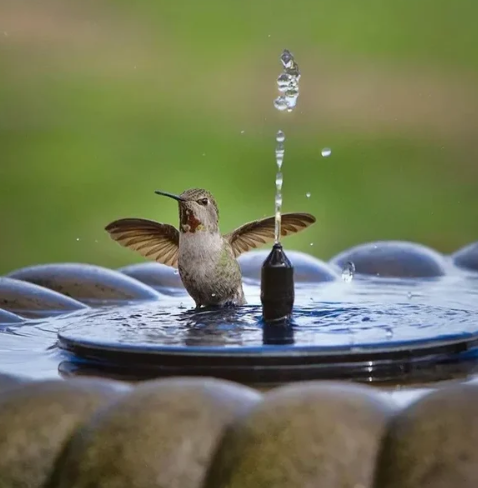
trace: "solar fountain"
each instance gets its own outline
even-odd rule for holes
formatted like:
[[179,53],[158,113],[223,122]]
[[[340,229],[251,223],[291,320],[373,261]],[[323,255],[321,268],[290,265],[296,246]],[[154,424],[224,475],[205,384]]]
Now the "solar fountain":
[[[14,271],[0,280],[0,320],[2,324],[2,369],[13,373],[19,371],[38,377],[96,375],[135,380],[178,375],[219,377],[258,386],[309,379],[342,379],[390,384],[418,383],[448,379],[473,373],[477,365],[478,342],[476,257],[477,245],[471,245],[450,257],[418,244],[395,241],[367,243],[345,251],[326,262],[300,252],[284,252],[280,238],[288,233],[281,225],[281,216],[285,133],[280,129],[276,135],[275,159],[277,163],[274,243],[272,249],[247,252],[239,257],[248,305],[236,308],[191,310],[192,303],[176,271],[171,267],[155,263],[132,265],[116,271],[84,264],[54,264],[29,267]],[[277,109],[286,113],[295,109],[299,93],[300,70],[292,54],[286,50],[281,55],[283,71],[276,80],[280,95],[273,103]],[[323,156],[329,156],[332,150],[325,148]]]

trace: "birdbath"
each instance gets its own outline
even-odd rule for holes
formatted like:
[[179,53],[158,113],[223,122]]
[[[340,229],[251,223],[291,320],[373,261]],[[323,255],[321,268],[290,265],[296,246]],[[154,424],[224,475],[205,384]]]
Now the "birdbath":
[[[157,262],[137,265],[116,271],[90,265],[65,263],[24,268],[0,278],[0,324],[11,347],[3,351],[3,367],[31,364],[32,373],[42,374],[41,364],[65,375],[97,375],[136,380],[166,376],[214,376],[259,386],[308,379],[341,379],[392,384],[435,381],[467,374],[478,367],[477,244],[473,244],[448,257],[417,243],[390,241],[365,243],[339,253],[327,263],[300,252],[285,251],[279,238],[310,226],[316,219],[308,214],[282,214],[283,163],[285,134],[280,129],[276,134],[276,189],[274,217],[248,223],[225,235],[219,233],[217,203],[208,191],[195,189],[169,196],[178,201],[180,213],[179,228],[142,219],[119,219],[106,228],[115,241]],[[280,58],[284,69],[276,81],[280,94],[273,104],[285,116],[297,106],[300,72],[292,54],[285,50]],[[258,245],[273,242],[272,250],[254,250]],[[322,156],[330,157],[331,149],[322,149]],[[50,355],[57,336],[57,349]]]
[[[65,352],[60,368],[63,375],[99,375],[136,380],[178,375],[218,377],[258,386],[314,379],[344,379],[370,383],[393,384],[421,383],[453,378],[473,372],[478,364],[478,309],[472,290],[476,283],[471,276],[449,265],[443,256],[420,245],[400,242],[381,242],[362,245],[339,254],[329,264],[293,251],[288,252],[296,277],[295,289],[275,316],[268,315],[271,309],[261,305],[260,298],[266,304],[271,290],[292,291],[286,285],[290,283],[291,269],[286,266],[285,280],[280,284],[276,274],[271,289],[268,274],[278,255],[285,259],[284,251],[275,245],[271,251],[258,251],[247,254],[240,261],[247,287],[246,294],[252,296],[251,304],[233,308],[196,310],[185,307],[177,296],[94,312],[81,311],[63,320],[64,325],[58,333],[59,347]],[[341,280],[338,270],[349,262],[355,262],[356,274],[352,281],[345,275]],[[457,305],[457,297],[468,297],[468,304]],[[287,314],[295,294],[293,314]],[[256,276],[262,274],[263,279],[261,290]]]

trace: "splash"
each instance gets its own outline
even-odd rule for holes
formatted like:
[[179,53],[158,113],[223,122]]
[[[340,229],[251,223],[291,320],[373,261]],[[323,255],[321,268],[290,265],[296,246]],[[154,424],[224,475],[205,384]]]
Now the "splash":
[[274,100],[274,107],[280,111],[286,111],[290,112],[295,108],[299,94],[299,86],[300,74],[299,67],[295,60],[293,54],[287,49],[283,51],[283,52],[280,58],[283,66],[283,72],[277,77],[277,84],[280,95]]
[[[280,59],[283,67],[283,72],[277,77],[277,83],[278,89],[281,94],[274,102],[274,107],[280,111],[286,110],[290,112],[295,108],[299,94],[299,84],[300,74],[298,65],[295,61],[294,57],[289,50],[284,50],[281,55]],[[276,179],[275,214],[275,243],[280,243],[281,227],[282,188],[283,182],[282,166],[285,152],[284,146],[285,136],[283,131],[279,130],[276,135],[276,144],[275,155],[277,168]]]
[[348,261],[343,268],[342,273],[342,278],[345,283],[349,283],[353,280],[355,273],[355,266],[353,262],[349,261]]

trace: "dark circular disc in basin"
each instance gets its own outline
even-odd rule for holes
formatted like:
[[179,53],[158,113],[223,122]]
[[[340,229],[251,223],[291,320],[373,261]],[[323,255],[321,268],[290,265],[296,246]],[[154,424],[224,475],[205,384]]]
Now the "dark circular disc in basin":
[[[315,379],[354,379],[360,381],[423,381],[445,379],[478,366],[478,320],[473,312],[409,304],[359,306],[355,304],[330,305],[322,304],[321,308],[295,308],[294,326],[263,326],[260,322],[260,306],[249,306],[231,310],[185,311],[179,307],[167,309],[136,307],[125,310],[110,310],[106,313],[84,313],[66,320],[70,323],[59,331],[59,347],[70,354],[66,360],[76,368],[96,369],[100,373],[139,379],[177,375],[215,376],[245,383],[256,384]],[[454,322],[459,328],[450,327]]]

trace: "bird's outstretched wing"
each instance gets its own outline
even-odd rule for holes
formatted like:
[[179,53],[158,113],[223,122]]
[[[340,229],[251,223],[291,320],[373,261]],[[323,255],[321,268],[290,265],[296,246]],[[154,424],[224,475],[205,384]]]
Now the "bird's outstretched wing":
[[110,234],[111,238],[124,247],[128,248],[137,252],[144,257],[169,266],[177,268],[178,262],[179,233],[176,228],[168,224],[164,224],[149,220],[136,218],[125,218],[113,222],[104,228]]
[[[275,217],[269,217],[264,219],[245,224],[234,231],[224,236],[229,242],[233,249],[236,258],[243,253],[274,240],[275,224]],[[297,233],[314,223],[317,220],[312,215],[305,213],[287,213],[282,215],[281,222],[281,235],[282,237]]]

